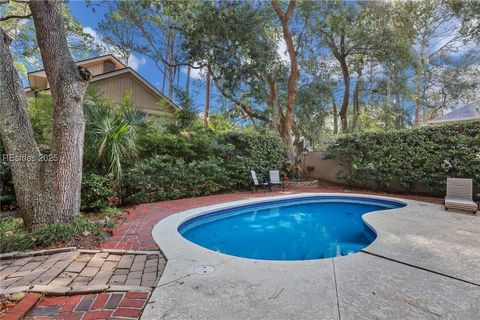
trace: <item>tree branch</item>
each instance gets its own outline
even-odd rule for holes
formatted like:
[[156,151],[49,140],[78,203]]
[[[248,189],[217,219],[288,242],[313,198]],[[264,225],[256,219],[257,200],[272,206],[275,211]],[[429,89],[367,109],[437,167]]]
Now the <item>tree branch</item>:
[[271,122],[269,118],[263,115],[257,113],[252,110],[251,107],[237,99],[227,94],[223,88],[218,84],[217,79],[212,72],[211,74],[215,88],[220,92],[220,94],[231,101],[238,107],[251,119],[256,119],[264,121],[268,123]]
[[31,17],[32,15],[31,13],[27,15],[9,15],[2,17],[0,17],[0,21],[4,21],[12,19],[26,19]]

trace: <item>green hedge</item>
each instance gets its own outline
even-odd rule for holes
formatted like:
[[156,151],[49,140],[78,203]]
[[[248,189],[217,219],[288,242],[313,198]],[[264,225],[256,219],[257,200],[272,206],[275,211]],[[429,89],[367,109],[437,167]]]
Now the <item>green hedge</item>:
[[224,159],[226,169],[233,184],[234,190],[240,190],[248,188],[252,185],[250,170],[255,170],[259,180],[263,181],[268,179],[269,170],[280,170],[282,175],[288,172],[287,165],[286,148],[284,142],[276,135],[247,134],[237,133],[231,133],[223,136],[218,143],[221,146],[232,146],[232,148],[216,148],[216,154]]
[[[255,134],[231,133],[226,135],[212,136],[208,142],[209,152],[203,155],[203,159],[187,161],[192,153],[186,152],[189,156],[182,159],[173,145],[169,149],[164,139],[159,140],[159,149],[163,150],[163,155],[155,155],[138,163],[127,171],[122,183],[122,196],[124,204],[158,201],[190,197],[203,196],[220,192],[244,190],[252,186],[250,170],[256,170],[260,179],[267,176],[268,170],[278,169],[282,171],[286,167],[285,147],[281,140],[276,137]],[[183,142],[178,144],[188,150],[188,143]],[[175,140],[182,141],[178,136]],[[208,151],[205,146],[204,152]]]
[[200,161],[193,161],[188,163],[181,159],[177,159],[167,156],[156,156],[141,162],[127,172],[124,181],[122,190],[124,203],[129,203],[150,202],[206,195],[223,190],[228,187],[228,181],[227,176],[222,167],[220,160],[215,159]]
[[[248,189],[252,185],[250,170],[255,169],[260,180],[266,179],[269,170],[280,170],[285,173],[286,163],[285,144],[275,135],[265,135],[254,133],[233,132],[225,134],[219,134],[208,132],[198,132],[186,135],[156,132],[145,135],[142,141],[142,153],[138,162],[126,165],[125,174],[120,181],[114,181],[113,177],[100,171],[89,168],[83,174],[81,211],[97,211],[109,205],[110,201],[120,199],[123,204],[157,201],[200,196],[221,192],[228,192]],[[11,203],[15,200],[8,163],[0,162],[0,180],[4,189],[2,204],[5,204],[8,195]]]
[[434,195],[444,194],[446,187],[446,177],[461,177],[472,178],[477,186],[480,184],[480,121],[437,126],[425,126],[417,128],[385,132],[376,132],[360,134],[353,134],[338,138],[334,144],[330,145],[327,151],[327,158],[334,158],[341,164],[345,166],[346,170],[338,173],[337,178],[341,181],[350,185],[375,188],[392,191],[411,191],[418,186],[423,186],[427,188],[427,193]]

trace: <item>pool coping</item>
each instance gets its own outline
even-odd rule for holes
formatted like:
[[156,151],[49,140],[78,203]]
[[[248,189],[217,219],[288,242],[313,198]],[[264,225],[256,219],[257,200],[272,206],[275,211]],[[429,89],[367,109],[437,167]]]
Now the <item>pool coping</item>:
[[378,230],[368,220],[369,215],[381,213],[386,211],[391,212],[407,208],[412,200],[392,198],[383,196],[349,193],[298,193],[300,194],[270,196],[258,198],[247,199],[200,207],[180,212],[169,216],[157,223],[152,230],[152,236],[160,248],[167,260],[176,257],[184,255],[186,252],[190,252],[198,250],[197,254],[208,254],[226,259],[235,258],[235,259],[252,260],[259,262],[296,263],[303,263],[309,261],[328,259],[336,259],[342,257],[304,260],[268,260],[247,258],[220,253],[201,246],[190,241],[183,237],[178,230],[183,224],[195,218],[217,212],[250,205],[263,204],[273,201],[278,202],[285,200],[292,200],[310,197],[327,197],[352,198],[358,198],[364,200],[377,200],[397,203],[405,206],[397,208],[390,208],[366,213],[362,215],[362,220],[376,235],[375,240],[362,250],[367,250],[374,242],[378,240],[379,234]]

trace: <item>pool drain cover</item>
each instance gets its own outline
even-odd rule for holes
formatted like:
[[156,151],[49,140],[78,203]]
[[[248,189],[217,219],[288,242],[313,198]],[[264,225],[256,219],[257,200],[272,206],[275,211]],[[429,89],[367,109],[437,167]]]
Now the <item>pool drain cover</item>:
[[202,266],[201,266],[197,268],[196,268],[194,272],[197,274],[201,274],[201,275],[205,274],[209,274],[214,272],[215,270],[216,269],[212,266],[206,265]]

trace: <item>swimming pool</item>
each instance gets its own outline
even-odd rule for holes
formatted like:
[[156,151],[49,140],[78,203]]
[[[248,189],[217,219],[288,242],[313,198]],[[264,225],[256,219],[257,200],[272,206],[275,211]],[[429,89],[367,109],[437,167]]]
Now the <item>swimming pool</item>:
[[190,219],[180,224],[178,231],[186,239],[205,248],[218,252],[239,257],[264,260],[307,260],[327,258],[348,255],[359,251],[373,242],[376,236],[375,232],[363,222],[362,215],[369,212],[397,208],[405,206],[402,202],[371,198],[339,196],[309,196],[311,197],[296,198],[256,203],[205,213]]

